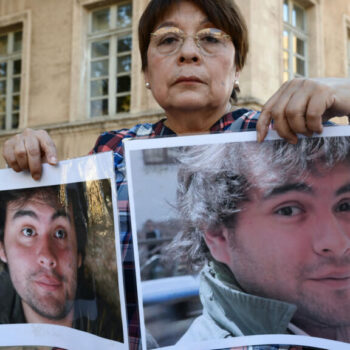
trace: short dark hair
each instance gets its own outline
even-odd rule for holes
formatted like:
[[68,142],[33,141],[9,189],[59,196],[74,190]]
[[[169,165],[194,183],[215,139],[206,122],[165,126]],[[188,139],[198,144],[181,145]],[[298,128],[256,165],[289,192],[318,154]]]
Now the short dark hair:
[[76,183],[73,183],[58,185],[42,187],[22,189],[18,189],[0,192],[0,242],[3,242],[5,233],[4,231],[6,219],[6,212],[8,203],[15,201],[19,201],[26,202],[35,196],[37,196],[49,205],[55,207],[59,202],[62,206],[71,207],[72,209],[75,228],[77,239],[77,243],[78,253],[80,253],[83,259],[85,256],[85,248],[87,240],[87,202],[85,196],[85,186],[83,182]]
[[209,20],[218,28],[230,35],[236,51],[235,56],[235,64],[240,71],[245,63],[249,45],[248,34],[246,23],[238,7],[233,0],[151,0],[147,7],[140,18],[138,30],[139,46],[142,62],[142,72],[146,69],[148,64],[147,59],[147,53],[150,41],[150,35],[154,30],[157,23],[166,13],[173,4],[177,4],[183,1],[188,1],[192,2],[202,10],[207,15]]

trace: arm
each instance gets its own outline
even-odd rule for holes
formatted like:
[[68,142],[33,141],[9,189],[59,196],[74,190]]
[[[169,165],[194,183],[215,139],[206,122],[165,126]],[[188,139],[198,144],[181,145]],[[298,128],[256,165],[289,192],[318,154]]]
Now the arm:
[[266,103],[263,107],[257,126],[258,136],[258,141],[263,141],[267,133],[270,124],[273,119],[274,127],[278,134],[292,143],[297,143],[297,133],[311,136],[313,132],[322,133],[322,122],[327,120],[335,116],[341,116],[350,115],[350,80],[343,78],[321,78],[317,79],[294,79],[285,83]]
[[25,129],[23,133],[15,135],[6,141],[3,148],[3,156],[8,165],[17,172],[24,170],[29,170],[34,180],[39,180],[42,172],[42,163],[46,162],[52,165],[57,164],[57,155],[56,146],[46,131],[42,130]]

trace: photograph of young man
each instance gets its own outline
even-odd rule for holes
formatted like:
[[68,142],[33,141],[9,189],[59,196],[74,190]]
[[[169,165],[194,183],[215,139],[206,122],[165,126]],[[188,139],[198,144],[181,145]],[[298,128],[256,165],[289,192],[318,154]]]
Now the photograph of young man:
[[280,140],[260,144],[253,142],[190,147],[180,156],[181,165],[178,174],[178,206],[184,228],[172,244],[172,250],[177,256],[190,261],[194,267],[201,268],[200,295],[204,313],[196,319],[182,338],[179,344],[191,341],[246,335],[283,333],[308,335],[350,342],[350,137],[301,139],[296,146]]
[[6,191],[0,192],[0,258],[5,267],[0,274],[0,324],[25,323],[47,323],[71,327],[98,335],[110,339],[120,341],[123,337],[121,330],[121,321],[117,311],[98,295],[92,286],[91,277],[87,278],[83,271],[87,245],[88,211],[84,182],[71,184]]

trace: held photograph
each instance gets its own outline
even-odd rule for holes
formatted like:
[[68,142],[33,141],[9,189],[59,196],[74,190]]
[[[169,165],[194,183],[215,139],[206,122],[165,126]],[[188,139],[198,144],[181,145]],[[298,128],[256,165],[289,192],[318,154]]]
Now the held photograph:
[[[56,168],[46,167],[42,181],[34,183],[28,174],[10,174],[13,181],[0,191],[0,333],[6,332],[6,336],[0,335],[0,345],[14,345],[12,336],[21,331],[21,337],[17,337],[18,346],[33,345],[48,345],[70,349],[78,348],[87,343],[84,349],[108,348],[117,349],[127,349],[126,322],[123,285],[118,236],[118,221],[115,203],[115,186],[112,154],[86,157],[70,161],[61,162]],[[8,176],[12,170],[2,170],[0,176]],[[23,188],[23,178],[27,179]]]
[[[350,338],[350,129],[346,127],[329,127],[319,136],[299,139],[296,145],[289,144],[270,130],[267,141],[258,144],[255,132],[192,136],[146,140],[132,140],[125,142],[127,170],[134,242],[143,345],[147,349],[175,346],[182,348],[202,344],[205,349],[264,344],[282,344],[311,346],[321,348],[349,348]],[[271,342],[263,336],[282,335]],[[262,335],[251,342],[251,336]]]

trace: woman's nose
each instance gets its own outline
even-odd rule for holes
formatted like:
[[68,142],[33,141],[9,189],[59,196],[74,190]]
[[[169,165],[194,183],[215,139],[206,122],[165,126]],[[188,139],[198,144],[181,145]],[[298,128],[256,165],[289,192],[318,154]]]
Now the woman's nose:
[[198,63],[200,62],[202,58],[201,54],[200,49],[197,45],[195,39],[192,37],[189,37],[185,38],[183,43],[178,53],[178,59],[179,63]]

